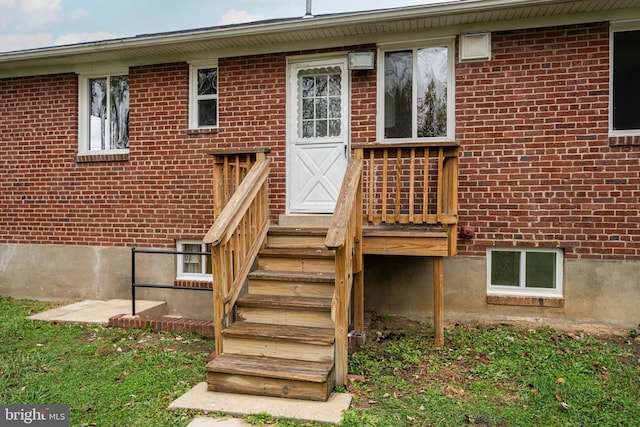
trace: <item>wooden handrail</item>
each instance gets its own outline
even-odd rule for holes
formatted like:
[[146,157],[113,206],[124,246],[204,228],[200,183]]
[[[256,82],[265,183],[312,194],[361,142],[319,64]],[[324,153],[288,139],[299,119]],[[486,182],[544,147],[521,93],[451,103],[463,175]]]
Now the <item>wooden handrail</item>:
[[[348,348],[349,307],[351,302],[351,291],[356,281],[356,297],[358,301],[363,301],[362,251],[361,247],[362,235],[362,179],[363,159],[356,156],[350,159],[348,165],[325,241],[325,246],[330,249],[335,250],[335,285],[331,313],[335,326],[335,368],[336,384],[341,385],[346,384],[347,370]],[[358,305],[358,311],[363,308],[363,303]],[[358,319],[359,314],[353,315]]]
[[362,159],[351,157],[349,161],[345,175],[330,224],[325,241],[325,246],[330,249],[336,249],[345,244],[348,224],[351,216],[355,210],[356,206],[355,202],[357,194],[358,186],[360,183],[363,164]]
[[242,179],[236,190],[224,206],[202,241],[211,244],[214,297],[214,323],[215,345],[217,354],[222,354],[222,329],[243,286],[260,249],[265,241],[269,226],[268,195],[269,158],[262,158],[255,163]]

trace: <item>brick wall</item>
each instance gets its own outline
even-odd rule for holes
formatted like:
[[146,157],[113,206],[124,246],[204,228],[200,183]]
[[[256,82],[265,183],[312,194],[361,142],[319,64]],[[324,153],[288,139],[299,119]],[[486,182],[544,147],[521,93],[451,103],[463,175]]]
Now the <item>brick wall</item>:
[[[286,54],[219,59],[219,130],[188,130],[188,63],[178,63],[130,68],[130,151],[128,155],[111,156],[99,155],[77,157],[78,77],[74,74],[0,80],[0,130],[1,170],[0,243],[68,244],[118,246],[174,247],[174,239],[201,239],[212,223],[211,159],[207,150],[224,147],[269,147],[271,151],[270,206],[273,219],[285,211],[286,89]],[[375,73],[359,72],[353,76],[354,108],[354,140],[360,142],[375,139]]]
[[130,151],[128,159],[121,156],[112,161],[77,162],[77,76],[73,74],[0,80],[2,165],[0,180],[2,203],[0,207],[0,241],[4,243],[79,244],[104,246],[123,245],[174,247],[173,238],[201,238],[211,224],[211,159],[205,152],[212,147],[211,140],[187,134],[188,67],[185,63],[130,69]]
[[609,52],[609,24],[598,24],[492,33],[492,60],[458,65],[456,71],[457,138],[461,142],[460,177],[460,223],[476,226],[476,238],[470,241],[460,241],[458,253],[466,255],[483,255],[487,246],[563,246],[567,258],[620,259],[640,259],[640,146],[610,146],[608,136]]
[[[130,68],[130,154],[112,161],[77,162],[77,75],[71,74],[0,80],[0,128],[1,242],[173,247],[175,238],[202,238],[211,223],[211,159],[205,152],[216,147],[270,147],[273,174],[270,180],[272,218],[285,211],[286,54],[219,59],[220,128],[216,130],[188,131],[188,64],[180,63]],[[566,248],[567,258],[640,259],[640,150],[637,146],[609,144],[608,131],[609,31],[607,23],[492,33],[492,60],[456,65],[456,136],[461,145],[459,222],[476,227],[476,238],[459,243],[459,254],[483,256],[486,246],[536,245]],[[375,141],[376,87],[374,71],[352,72],[352,142]]]

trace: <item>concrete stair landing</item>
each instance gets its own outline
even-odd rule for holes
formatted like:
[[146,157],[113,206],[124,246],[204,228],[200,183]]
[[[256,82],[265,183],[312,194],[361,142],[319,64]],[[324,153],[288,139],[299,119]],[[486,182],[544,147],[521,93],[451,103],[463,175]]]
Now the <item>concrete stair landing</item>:
[[[36,314],[29,317],[32,320],[41,320],[49,322],[74,323],[83,323],[98,324],[108,326],[110,318],[125,313],[131,313],[131,300],[127,299],[114,299],[112,300],[86,300],[74,303]],[[141,316],[158,317],[166,314],[166,303],[163,301],[156,301],[136,300],[136,311]]]

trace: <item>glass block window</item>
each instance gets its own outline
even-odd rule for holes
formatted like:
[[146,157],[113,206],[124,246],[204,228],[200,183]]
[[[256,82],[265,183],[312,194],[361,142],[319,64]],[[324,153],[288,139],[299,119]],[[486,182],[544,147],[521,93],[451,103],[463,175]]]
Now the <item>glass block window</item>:
[[563,254],[562,250],[550,248],[489,248],[487,252],[488,268],[487,272],[488,292],[492,294],[505,294],[548,295],[562,295],[562,276]]

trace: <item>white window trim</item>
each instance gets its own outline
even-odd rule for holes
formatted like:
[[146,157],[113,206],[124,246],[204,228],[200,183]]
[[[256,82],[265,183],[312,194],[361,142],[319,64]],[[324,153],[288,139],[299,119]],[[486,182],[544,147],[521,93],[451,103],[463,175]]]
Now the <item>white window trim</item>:
[[217,129],[219,126],[219,89],[217,94],[210,99],[218,99],[218,104],[216,122],[216,126],[198,126],[198,96],[197,92],[198,88],[198,70],[204,68],[214,68],[218,69],[218,80],[220,75],[219,72],[217,60],[209,60],[205,61],[193,61],[189,63],[189,110],[188,114],[189,124],[189,129],[195,130],[196,129]]
[[90,143],[89,138],[90,127],[89,124],[89,80],[97,78],[108,78],[112,76],[116,76],[129,75],[129,68],[115,68],[113,69],[105,69],[101,72],[80,74],[78,80],[79,87],[78,88],[78,154],[112,154],[129,153],[129,148],[125,149],[101,150],[89,150]]
[[[177,260],[177,270],[176,280],[195,281],[212,281],[212,275],[204,272],[198,273],[187,273],[183,271],[183,254],[178,254],[176,258]],[[198,240],[176,240],[176,252],[184,252],[184,245],[191,244],[200,245],[200,252],[206,252],[206,244]],[[203,267],[207,264],[205,260],[206,255],[201,255],[201,264]]]
[[613,94],[614,74],[613,70],[614,62],[614,33],[619,32],[640,30],[640,21],[636,20],[626,20],[628,21],[611,22],[610,26],[609,47],[610,58],[609,59],[609,104],[608,109],[609,135],[610,137],[631,136],[636,136],[640,135],[640,129],[620,130],[613,130],[613,115],[614,103]]
[[[419,141],[442,142],[448,142],[455,141],[455,64],[456,58],[455,41],[456,37],[445,37],[447,38],[429,39],[399,43],[401,42],[378,44],[377,63],[377,139],[386,143]],[[393,51],[435,47],[440,47],[445,45],[448,49],[448,58],[447,117],[447,135],[444,137],[436,137],[420,138],[416,137],[404,138],[391,138],[385,139],[384,134],[385,113],[384,110],[385,89],[384,84],[384,54],[389,51]],[[416,93],[417,89],[417,85],[413,84],[413,103],[412,107],[413,111],[417,111],[417,98]],[[414,131],[417,128],[415,113],[412,118]],[[414,75],[417,66],[414,62]]]
[[[524,296],[547,297],[562,297],[563,293],[563,276],[564,254],[563,250],[559,248],[512,247],[492,247],[487,249],[486,255],[487,263],[486,284],[487,282],[487,295],[494,296]],[[556,288],[552,289],[544,288],[528,288],[524,287],[526,270],[525,267],[526,257],[521,255],[527,252],[535,252],[552,253],[556,254],[556,261],[555,278]],[[491,284],[491,262],[492,258],[491,254],[495,251],[520,252],[520,287],[510,286],[495,286]]]

